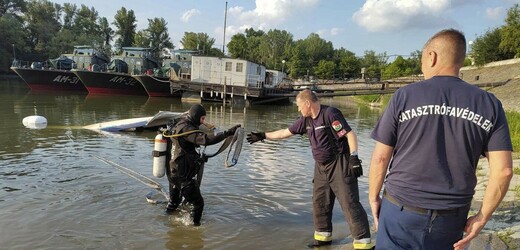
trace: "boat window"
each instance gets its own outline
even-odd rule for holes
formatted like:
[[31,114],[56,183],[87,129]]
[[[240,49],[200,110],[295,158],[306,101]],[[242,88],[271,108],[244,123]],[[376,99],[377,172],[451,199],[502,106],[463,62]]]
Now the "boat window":
[[243,72],[243,63],[237,63],[236,66],[236,72]]
[[226,62],[225,67],[225,71],[231,71],[232,69],[232,62]]

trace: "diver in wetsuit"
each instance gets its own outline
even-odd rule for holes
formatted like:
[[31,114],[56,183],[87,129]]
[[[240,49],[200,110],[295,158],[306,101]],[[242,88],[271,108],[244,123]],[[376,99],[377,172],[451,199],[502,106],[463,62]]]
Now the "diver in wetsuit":
[[191,107],[186,117],[184,117],[173,127],[172,132],[177,137],[172,137],[172,141],[171,145],[173,153],[170,158],[169,165],[167,165],[167,175],[169,183],[170,200],[165,211],[169,214],[176,210],[181,203],[183,196],[185,200],[193,205],[191,212],[195,226],[199,226],[204,206],[204,202],[196,176],[207,159],[196,151],[197,147],[212,145],[221,142],[226,138],[235,134],[236,129],[240,127],[240,123],[225,131],[215,135],[206,133],[199,130],[199,126],[204,123],[206,115],[206,111],[202,105],[196,104]]

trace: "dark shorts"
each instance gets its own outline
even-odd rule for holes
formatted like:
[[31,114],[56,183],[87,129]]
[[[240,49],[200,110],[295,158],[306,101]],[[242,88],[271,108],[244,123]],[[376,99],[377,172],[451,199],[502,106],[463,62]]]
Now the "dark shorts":
[[436,210],[416,211],[407,208],[389,201],[388,198],[384,197],[381,206],[377,236],[377,249],[422,249],[426,250],[430,249],[434,250],[453,249],[453,244],[462,238],[469,210],[469,205],[462,208],[446,211],[437,212]]

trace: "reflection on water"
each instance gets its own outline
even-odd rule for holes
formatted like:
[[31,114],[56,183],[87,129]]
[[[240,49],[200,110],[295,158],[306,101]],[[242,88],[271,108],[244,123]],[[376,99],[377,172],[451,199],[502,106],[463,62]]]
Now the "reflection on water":
[[[54,249],[58,246],[65,249],[88,248],[125,249],[230,249],[252,248],[257,249],[301,249],[313,236],[311,196],[313,165],[308,138],[296,136],[284,141],[272,141],[250,145],[245,142],[238,164],[231,168],[224,168],[224,154],[211,159],[207,165],[201,189],[206,203],[201,227],[192,227],[183,222],[181,215],[168,216],[164,212],[165,203],[151,204],[146,202],[145,196],[152,189],[95,158],[101,156],[152,178],[167,187],[167,179],[153,177],[151,168],[154,131],[115,134],[101,133],[80,129],[85,125],[111,120],[150,116],[161,110],[182,111],[189,109],[191,103],[182,103],[179,99],[118,96],[102,96],[31,93],[20,81],[0,84],[0,107],[3,117],[0,122],[0,244],[7,249]],[[220,103],[202,103],[207,109],[207,120],[221,128],[225,129],[239,123],[245,127],[246,132],[257,130],[268,131],[287,127],[299,114],[295,105],[277,106],[224,106]],[[356,105],[346,97],[322,99],[322,103],[339,107],[358,134],[361,158],[367,163],[374,142],[367,138],[380,112]],[[348,228],[337,205],[334,214],[334,239],[341,244],[351,243]],[[47,117],[48,127],[42,130],[27,129],[22,124],[23,117],[36,114]],[[360,178],[362,202],[367,210],[367,177]],[[206,148],[209,153],[217,151],[218,145]]]

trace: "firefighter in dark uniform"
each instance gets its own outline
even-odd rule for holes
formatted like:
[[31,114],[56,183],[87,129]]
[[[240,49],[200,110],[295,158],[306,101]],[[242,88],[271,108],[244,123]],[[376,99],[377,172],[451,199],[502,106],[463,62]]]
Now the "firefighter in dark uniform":
[[191,107],[187,115],[175,124],[172,130],[172,134],[177,136],[171,139],[171,145],[173,153],[170,160],[169,166],[167,166],[167,175],[169,182],[170,200],[165,211],[169,214],[176,210],[182,201],[182,197],[193,206],[191,213],[193,220],[195,226],[199,226],[204,206],[204,201],[200,191],[199,184],[195,178],[206,159],[195,150],[200,146],[206,146],[215,144],[223,141],[226,137],[234,135],[236,130],[241,125],[236,125],[228,130],[215,135],[209,134],[199,130],[199,126],[204,123],[206,115],[206,111],[202,105],[196,104]]
[[315,93],[309,90],[302,90],[296,98],[297,106],[302,115],[288,128],[266,133],[262,132],[252,132],[247,135],[248,142],[252,143],[266,139],[284,139],[297,134],[307,134],[309,138],[315,163],[313,186],[313,211],[315,231],[314,238],[308,247],[318,247],[324,245],[330,245],[332,241],[332,212],[336,197],[340,205],[354,239],[353,245],[355,249],[373,249],[367,215],[359,200],[358,178],[362,173],[361,163],[357,154],[357,138],[339,110],[333,107],[321,105]]
[[[512,143],[505,113],[500,101],[492,94],[459,78],[460,69],[463,65],[466,57],[466,39],[462,32],[452,29],[439,31],[427,41],[422,51],[421,66],[425,80],[408,85],[395,92],[382,116],[376,125],[371,135],[376,142],[370,167],[369,182],[369,200],[377,233],[377,245],[383,249],[421,249],[425,250],[464,249],[478,235],[500,203],[508,189],[512,175]],[[485,195],[481,203],[481,209],[468,218],[468,214],[474,197],[477,180],[477,167],[480,157],[485,155],[488,159],[490,172],[486,187]]]

